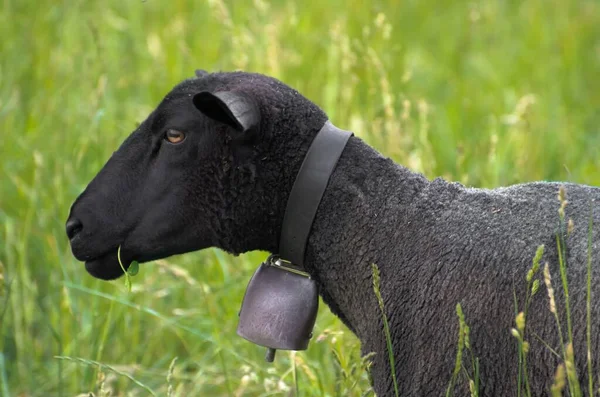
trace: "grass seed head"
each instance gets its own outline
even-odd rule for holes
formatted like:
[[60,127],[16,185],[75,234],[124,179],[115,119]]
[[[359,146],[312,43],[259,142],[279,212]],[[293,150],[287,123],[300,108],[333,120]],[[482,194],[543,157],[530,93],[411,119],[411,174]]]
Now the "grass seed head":
[[573,218],[569,218],[568,224],[567,227],[567,235],[569,235],[573,232],[574,228],[574,223],[572,219]]
[[516,326],[522,336],[523,333],[525,328],[525,317],[524,312],[519,312],[515,319]]
[[562,391],[566,384],[565,368],[563,363],[558,365],[555,375],[553,384],[551,387],[551,392],[553,397],[557,397],[562,396]]
[[540,282],[537,278],[535,281],[534,279],[531,290],[531,295],[532,297],[537,293],[539,289]]
[[564,220],[565,214],[565,207],[567,206],[568,202],[566,199],[566,191],[563,185],[559,188],[558,199],[560,203],[560,207],[558,211],[561,220]]
[[559,202],[562,204],[565,202],[566,202],[566,191],[565,187],[561,185],[559,188],[558,197]]
[[529,342],[525,341],[523,341],[522,348],[523,348],[523,352],[526,354],[528,353],[530,349],[530,345]]
[[469,381],[469,387],[471,396],[477,396],[477,391],[475,386],[475,382],[471,379]]
[[554,295],[554,291],[551,282],[551,277],[548,264],[547,261],[544,267],[544,281],[546,285],[548,293],[548,295],[550,303],[550,311],[555,314],[556,314],[556,305]]

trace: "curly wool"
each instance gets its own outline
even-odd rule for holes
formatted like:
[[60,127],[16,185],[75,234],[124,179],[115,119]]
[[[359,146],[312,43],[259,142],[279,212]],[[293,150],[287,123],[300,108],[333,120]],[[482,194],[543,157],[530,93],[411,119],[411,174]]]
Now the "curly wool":
[[[587,226],[592,217],[593,298],[600,295],[597,265],[600,261],[600,188],[564,183],[567,196],[566,217],[576,225],[570,234],[559,223],[557,193],[561,184],[539,182],[489,190],[469,188],[439,179],[431,181],[386,158],[357,137],[351,138],[338,163],[318,210],[307,245],[305,265],[318,284],[324,301],[360,339],[364,354],[375,352],[371,371],[375,392],[380,396],[394,395],[381,313],[372,285],[372,264],[378,265],[381,275],[381,292],[389,322],[401,396],[444,396],[455,366],[458,332],[456,305],[460,303],[470,330],[470,348],[479,361],[480,396],[516,396],[519,363],[516,340],[510,333],[527,292],[525,279],[538,246],[545,245],[542,263],[549,262],[560,320],[566,325],[564,295],[558,271],[557,234],[565,238],[576,369],[583,385],[587,383],[585,366]],[[175,87],[141,126],[128,138],[73,206],[67,229],[74,253],[94,276],[108,280],[123,275],[113,251],[123,243],[123,256],[141,262],[214,246],[235,254],[259,249],[277,254],[282,220],[291,187],[311,141],[328,118],[322,110],[291,88],[272,78],[256,74],[238,72],[202,74]],[[526,338],[531,346],[527,359],[532,396],[547,396],[559,359],[548,347],[561,352],[558,333],[544,293],[535,295],[528,312]],[[201,92],[232,91],[253,99],[260,111],[260,124],[242,134],[207,111],[199,112],[191,98]],[[185,144],[175,147],[161,142],[169,124],[188,132]],[[592,300],[592,352],[599,350],[600,304]],[[454,389],[457,395],[469,395],[469,385],[461,374]],[[600,372],[599,362],[594,362],[593,374]]]

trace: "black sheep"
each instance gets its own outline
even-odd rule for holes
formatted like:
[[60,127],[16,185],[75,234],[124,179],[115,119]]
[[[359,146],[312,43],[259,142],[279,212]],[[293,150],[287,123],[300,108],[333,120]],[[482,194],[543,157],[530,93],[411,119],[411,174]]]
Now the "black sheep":
[[[400,395],[432,396],[445,394],[454,367],[458,334],[455,306],[460,303],[470,328],[471,349],[479,359],[482,396],[516,396],[518,359],[516,339],[509,333],[515,322],[514,296],[521,300],[526,294],[525,279],[538,245],[546,245],[542,263],[549,262],[557,301],[563,302],[557,259],[557,233],[565,238],[577,369],[580,380],[586,383],[585,314],[588,221],[593,218],[592,242],[594,271],[593,297],[600,296],[598,277],[600,220],[600,188],[564,183],[568,199],[565,216],[577,225],[570,234],[559,223],[558,183],[531,183],[490,190],[468,188],[439,179],[431,181],[387,159],[357,137],[351,137],[330,180],[318,210],[307,245],[305,263],[331,310],[361,339],[363,353],[374,352],[372,372],[374,388],[379,396],[394,395],[380,308],[372,287],[372,263],[378,264],[381,274],[381,291],[390,325]],[[291,188],[310,143],[327,120],[326,113],[295,90],[272,78],[257,74],[237,73],[202,73],[177,85],[121,146],[73,205],[66,229],[74,254],[94,277],[111,280],[124,274],[117,261],[117,248],[121,245],[123,262],[143,262],[215,246],[237,255],[255,249],[277,253],[282,220]],[[560,359],[529,332],[528,374],[533,395],[547,395]],[[532,299],[526,327],[558,352],[561,348],[545,289]],[[255,107],[246,126],[213,93],[223,92]],[[600,306],[592,300],[592,346],[595,377],[598,373]],[[461,376],[455,393],[468,394],[468,385]],[[559,314],[564,321],[564,304],[559,304]]]

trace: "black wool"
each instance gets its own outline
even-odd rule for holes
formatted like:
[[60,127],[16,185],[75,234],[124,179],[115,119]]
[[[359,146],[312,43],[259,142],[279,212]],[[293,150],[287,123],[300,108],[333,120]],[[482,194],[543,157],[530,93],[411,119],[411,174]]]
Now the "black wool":
[[[490,190],[469,188],[439,179],[431,181],[387,159],[357,137],[352,137],[337,164],[317,213],[308,242],[305,265],[319,285],[321,295],[330,308],[360,339],[364,354],[374,352],[372,372],[374,388],[379,396],[394,395],[381,312],[372,287],[372,263],[381,271],[381,291],[390,325],[400,396],[444,396],[454,369],[458,337],[456,305],[460,303],[470,330],[470,346],[480,365],[481,396],[517,396],[518,363],[517,342],[510,330],[515,327],[515,295],[522,311],[527,274],[539,244],[546,247],[541,263],[549,263],[561,323],[566,324],[563,292],[558,269],[557,234],[567,242],[566,256],[577,373],[583,385],[587,383],[585,336],[586,265],[589,219],[593,218],[592,353],[599,350],[600,306],[594,297],[600,296],[597,267],[600,262],[600,189],[581,185],[538,182]],[[289,193],[307,149],[327,119],[324,112],[293,89],[272,78],[251,73],[200,73],[176,86],[116,152],[73,205],[67,228],[74,255],[85,263],[90,274],[107,280],[123,274],[116,260],[116,248],[121,246],[125,264],[134,259],[141,262],[215,246],[235,254],[259,249],[277,254],[282,221]],[[543,280],[528,312],[526,338],[530,345],[526,366],[533,396],[548,395],[559,360],[548,348],[562,350]],[[576,225],[570,233],[559,221],[557,193],[563,185],[567,195],[566,217]],[[455,387],[456,395],[469,395],[469,386],[461,373]],[[170,143],[171,130],[182,132],[185,140]],[[600,367],[596,356],[592,374],[598,375]],[[464,366],[471,369],[466,353]],[[202,101],[193,100],[203,91]]]

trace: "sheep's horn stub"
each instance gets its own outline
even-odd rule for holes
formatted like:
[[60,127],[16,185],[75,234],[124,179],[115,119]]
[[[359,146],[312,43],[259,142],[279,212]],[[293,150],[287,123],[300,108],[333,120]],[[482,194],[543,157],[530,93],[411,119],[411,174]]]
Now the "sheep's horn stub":
[[260,112],[258,107],[254,101],[249,97],[240,93],[229,91],[223,91],[214,93],[203,91],[194,96],[193,103],[198,110],[208,117],[231,126],[243,132],[247,131],[258,125],[260,120]]
[[202,69],[196,69],[195,71],[195,75],[197,78],[201,78],[209,74],[208,73],[208,72]]

